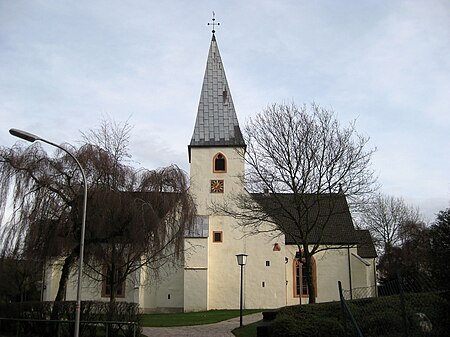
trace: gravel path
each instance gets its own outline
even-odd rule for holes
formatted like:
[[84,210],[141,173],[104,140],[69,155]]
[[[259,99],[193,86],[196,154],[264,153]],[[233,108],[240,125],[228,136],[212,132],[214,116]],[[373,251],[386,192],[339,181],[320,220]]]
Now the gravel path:
[[[235,336],[230,332],[239,326],[239,317],[237,317],[232,319],[212,324],[192,326],[176,327],[143,327],[143,334],[149,337],[220,337]],[[246,325],[257,321],[262,320],[262,313],[257,313],[243,316],[243,324]]]

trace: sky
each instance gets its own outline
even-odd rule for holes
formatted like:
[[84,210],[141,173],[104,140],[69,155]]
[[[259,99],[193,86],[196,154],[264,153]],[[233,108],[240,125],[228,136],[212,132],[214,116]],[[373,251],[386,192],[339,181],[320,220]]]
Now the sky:
[[237,114],[242,128],[248,119],[273,103],[317,104],[334,111],[343,125],[356,120],[356,131],[371,138],[368,146],[378,148],[373,158],[373,168],[381,185],[380,192],[403,198],[411,205],[419,208],[427,221],[433,221],[436,213],[450,206],[450,2],[446,0],[386,0],[308,1],[304,0],[156,1],[83,0],[71,1],[49,0],[0,0],[0,146],[10,147],[18,140],[7,133],[10,128],[22,129],[57,143],[78,144],[81,132],[96,128],[104,118],[133,125],[130,151],[137,165],[151,169],[174,163],[189,171],[187,147],[192,135],[211,36],[212,11],[216,13],[216,36]]

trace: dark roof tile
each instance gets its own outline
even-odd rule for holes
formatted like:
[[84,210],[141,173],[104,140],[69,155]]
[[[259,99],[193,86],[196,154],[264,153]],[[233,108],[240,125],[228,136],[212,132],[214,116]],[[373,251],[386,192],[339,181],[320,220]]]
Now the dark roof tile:
[[[313,244],[318,243],[338,245],[356,244],[358,240],[355,234],[353,223],[345,195],[338,193],[330,194],[304,194],[298,198],[297,203],[293,194],[252,194],[255,200],[261,205],[263,210],[267,214],[278,223],[280,229],[284,232],[286,244],[295,244],[301,241],[300,230],[301,228],[304,233],[308,231],[308,241]],[[299,217],[304,219],[301,223],[302,228],[297,227]]]
[[365,258],[375,258],[378,256],[377,255],[373,241],[370,233],[369,230],[356,230],[356,235],[358,239],[357,253],[360,257]]

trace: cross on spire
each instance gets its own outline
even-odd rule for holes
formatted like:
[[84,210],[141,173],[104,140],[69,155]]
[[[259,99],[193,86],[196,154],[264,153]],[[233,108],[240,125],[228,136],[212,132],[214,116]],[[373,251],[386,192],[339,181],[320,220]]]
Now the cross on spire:
[[215,31],[215,27],[216,25],[218,26],[221,24],[219,23],[215,23],[215,13],[213,10],[212,15],[213,13],[212,22],[213,23],[209,23],[207,24],[208,26],[211,25],[213,26],[212,32],[214,35]]

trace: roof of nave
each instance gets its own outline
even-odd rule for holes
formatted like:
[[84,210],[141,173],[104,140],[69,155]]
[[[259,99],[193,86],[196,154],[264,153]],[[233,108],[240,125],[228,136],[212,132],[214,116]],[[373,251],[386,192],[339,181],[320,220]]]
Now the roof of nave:
[[254,198],[261,206],[263,211],[269,215],[279,225],[278,227],[284,232],[286,244],[294,244],[302,242],[300,231],[304,235],[311,244],[318,243],[333,245],[344,245],[357,244],[358,242],[349,208],[344,194],[340,193],[320,194],[304,194],[296,198],[293,194],[282,193],[272,194],[257,193],[252,194]]

